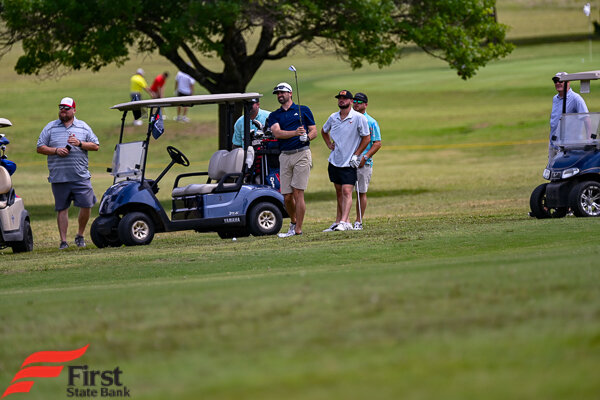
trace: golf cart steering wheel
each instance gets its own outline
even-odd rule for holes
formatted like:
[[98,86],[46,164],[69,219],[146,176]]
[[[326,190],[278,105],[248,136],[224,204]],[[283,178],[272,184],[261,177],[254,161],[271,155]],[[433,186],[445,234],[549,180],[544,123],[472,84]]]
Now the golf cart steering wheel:
[[185,167],[189,166],[190,164],[189,160],[188,159],[181,151],[176,148],[172,146],[168,146],[167,151],[173,162],[180,164]]

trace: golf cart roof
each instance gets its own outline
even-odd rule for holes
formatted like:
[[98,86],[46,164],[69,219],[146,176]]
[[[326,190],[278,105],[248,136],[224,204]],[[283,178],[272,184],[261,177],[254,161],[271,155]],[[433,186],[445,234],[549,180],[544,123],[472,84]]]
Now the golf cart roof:
[[600,79],[600,71],[596,70],[598,71],[591,71],[568,74],[567,74],[560,76],[560,81],[575,81],[580,80],[584,81],[587,80],[587,81]]
[[204,104],[236,103],[262,97],[262,94],[250,92],[252,93],[231,93],[203,95],[172,97],[137,101],[118,104],[111,107],[111,109],[117,109],[121,111],[139,109],[143,107],[153,108],[158,107],[166,107],[183,106],[190,107],[195,105]]
[[12,124],[8,119],[4,118],[0,118],[0,128],[4,127],[8,127],[13,125]]

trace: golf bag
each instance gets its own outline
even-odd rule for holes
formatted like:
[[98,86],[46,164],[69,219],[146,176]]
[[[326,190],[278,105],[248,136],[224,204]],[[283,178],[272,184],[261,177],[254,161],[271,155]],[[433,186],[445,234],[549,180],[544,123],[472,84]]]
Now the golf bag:
[[252,130],[252,143],[255,153],[254,162],[251,169],[251,182],[259,184],[269,185],[274,189],[280,191],[279,164],[279,142],[274,137],[268,128],[263,130],[264,127],[257,121],[253,121],[253,124],[257,123],[261,126],[257,130]]

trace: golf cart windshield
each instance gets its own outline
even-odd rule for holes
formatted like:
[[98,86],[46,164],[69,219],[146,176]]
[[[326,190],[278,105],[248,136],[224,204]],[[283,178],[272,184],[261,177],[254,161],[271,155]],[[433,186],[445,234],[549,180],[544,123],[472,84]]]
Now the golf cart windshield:
[[598,129],[600,124],[600,113],[582,113],[578,114],[563,114],[559,124],[559,136],[557,145],[566,149],[572,149],[583,148],[590,145],[595,145],[599,144],[598,137],[600,133]]
[[112,168],[111,175],[115,176],[114,183],[115,183],[125,180],[133,180],[140,181],[142,178],[142,172],[141,167],[143,162],[146,145],[144,141],[136,141],[138,142],[121,143],[116,145],[115,151],[113,157]]

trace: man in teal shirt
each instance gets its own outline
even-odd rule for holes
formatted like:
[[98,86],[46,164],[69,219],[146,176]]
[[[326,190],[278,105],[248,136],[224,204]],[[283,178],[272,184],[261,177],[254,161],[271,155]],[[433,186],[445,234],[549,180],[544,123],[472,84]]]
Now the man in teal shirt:
[[368,104],[368,98],[366,94],[358,92],[353,99],[353,106],[354,110],[363,114],[367,117],[370,134],[370,141],[363,153],[357,170],[358,184],[358,192],[359,201],[356,208],[357,216],[354,226],[354,230],[362,230],[362,222],[367,204],[367,195],[366,195],[371,178],[373,169],[373,156],[381,147],[381,137],[379,125],[375,119],[368,115],[366,111]]
[[[260,109],[260,105],[259,98],[254,98],[256,99],[252,99],[253,104],[250,113],[250,120],[256,120],[262,124],[262,126],[265,126],[266,120],[270,114],[270,112],[265,110]],[[244,133],[243,116],[241,116],[236,122],[234,126],[234,132],[233,136],[232,141],[234,148],[239,147],[243,147],[244,137]],[[252,124],[251,127],[252,130]]]

